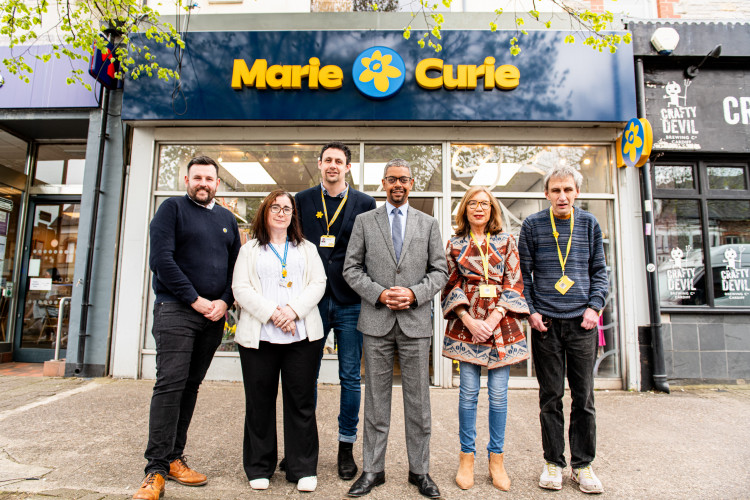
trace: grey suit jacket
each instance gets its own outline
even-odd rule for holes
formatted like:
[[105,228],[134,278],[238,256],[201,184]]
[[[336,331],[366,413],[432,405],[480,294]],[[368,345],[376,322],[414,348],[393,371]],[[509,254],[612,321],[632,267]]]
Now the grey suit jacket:
[[[397,321],[405,335],[416,338],[431,336],[431,300],[447,281],[447,264],[437,220],[409,206],[407,216],[404,241],[400,258],[397,263],[391,235],[391,230],[385,205],[374,210],[358,215],[355,221],[346,254],[343,271],[344,278],[354,291],[360,295],[362,302],[358,325],[358,329],[366,335],[383,336],[389,332]],[[393,311],[378,301],[382,292],[392,286],[410,287],[417,299],[408,310]]]

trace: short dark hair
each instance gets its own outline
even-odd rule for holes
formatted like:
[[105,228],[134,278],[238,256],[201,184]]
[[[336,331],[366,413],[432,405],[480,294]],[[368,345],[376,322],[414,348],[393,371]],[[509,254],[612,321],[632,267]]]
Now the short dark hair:
[[218,164],[215,160],[210,157],[204,155],[200,155],[193,158],[188,162],[187,167],[187,171],[189,175],[190,168],[194,165],[213,165],[216,170],[217,179],[219,175],[219,168]]
[[294,245],[298,245],[304,240],[294,198],[290,193],[282,189],[278,189],[271,192],[263,201],[257,211],[251,226],[253,237],[258,240],[260,245],[267,245],[270,241],[270,235],[266,226],[266,216],[271,206],[279,196],[286,196],[290,200],[293,210],[289,227],[287,229],[287,237]]
[[328,149],[336,149],[340,150],[345,153],[346,161],[346,165],[351,164],[351,151],[348,146],[347,146],[341,142],[337,141],[333,141],[328,143],[322,147],[319,156],[319,160],[323,161],[322,160],[324,152]]

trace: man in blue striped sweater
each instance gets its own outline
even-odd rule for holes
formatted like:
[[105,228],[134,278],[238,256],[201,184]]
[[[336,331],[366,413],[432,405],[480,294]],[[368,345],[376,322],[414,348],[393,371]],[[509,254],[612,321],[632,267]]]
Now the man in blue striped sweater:
[[524,283],[524,293],[531,313],[529,319],[532,329],[532,352],[540,393],[540,416],[545,465],[538,485],[543,488],[557,490],[562,489],[562,471],[566,467],[564,433],[563,397],[566,371],[572,399],[569,435],[571,454],[572,478],[584,493],[602,493],[603,487],[590,466],[595,456],[596,434],[593,377],[598,339],[597,324],[608,290],[608,281],[601,230],[594,216],[583,209],[574,207],[574,202],[579,195],[583,177],[576,169],[563,165],[548,172],[544,180],[545,195],[552,207],[529,216],[523,223],[518,246]]

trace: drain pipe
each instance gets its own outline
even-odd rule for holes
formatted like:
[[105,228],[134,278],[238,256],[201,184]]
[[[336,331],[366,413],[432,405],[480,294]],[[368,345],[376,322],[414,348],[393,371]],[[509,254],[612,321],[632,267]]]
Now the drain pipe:
[[91,305],[89,302],[95,245],[98,208],[101,191],[101,183],[103,172],[104,153],[107,139],[107,129],[110,91],[105,85],[102,100],[102,107],[96,175],[92,213],[88,243],[86,267],[85,271],[83,295],[82,296],[80,326],[78,336],[78,347],[75,374],[81,374],[84,367],[85,345],[88,336],[87,329],[88,310]]
[[[650,231],[644,231],[644,241],[647,270],[648,298],[653,361],[652,370],[653,381],[655,389],[668,394],[670,390],[667,380],[662,338],[662,328],[659,298],[658,277],[656,270],[656,255],[654,229],[653,202],[653,197],[651,179],[651,163],[649,159],[640,169],[643,222],[646,227],[651,227]],[[641,58],[636,58],[636,67],[637,114],[639,118],[646,118],[645,92],[643,62]]]

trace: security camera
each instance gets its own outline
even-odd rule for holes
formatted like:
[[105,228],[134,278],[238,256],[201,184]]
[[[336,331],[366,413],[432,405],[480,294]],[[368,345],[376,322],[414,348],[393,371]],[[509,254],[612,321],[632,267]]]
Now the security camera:
[[668,27],[661,27],[655,31],[651,38],[651,43],[660,55],[670,55],[675,49],[679,41],[679,34],[674,28]]

